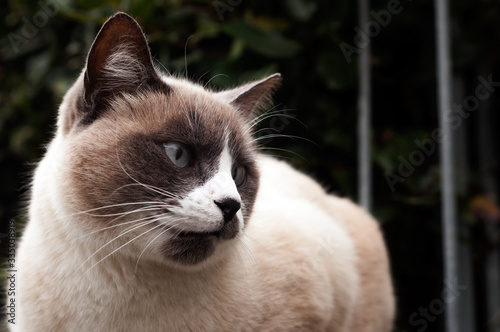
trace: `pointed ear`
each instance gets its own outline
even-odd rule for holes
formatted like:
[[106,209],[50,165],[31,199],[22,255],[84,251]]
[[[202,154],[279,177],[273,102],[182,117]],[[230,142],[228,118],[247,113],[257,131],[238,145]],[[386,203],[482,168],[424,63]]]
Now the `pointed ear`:
[[266,78],[240,86],[230,90],[219,92],[218,95],[238,110],[242,116],[249,120],[252,120],[257,110],[269,106],[272,102],[271,98],[274,91],[279,85],[281,80],[281,76],[278,72]]
[[90,124],[102,114],[114,97],[124,93],[134,93],[141,89],[168,90],[166,85],[155,71],[146,39],[138,23],[131,17],[124,13],[117,13],[105,22],[94,41],[88,56],[84,77],[84,114],[80,123],[85,124]]

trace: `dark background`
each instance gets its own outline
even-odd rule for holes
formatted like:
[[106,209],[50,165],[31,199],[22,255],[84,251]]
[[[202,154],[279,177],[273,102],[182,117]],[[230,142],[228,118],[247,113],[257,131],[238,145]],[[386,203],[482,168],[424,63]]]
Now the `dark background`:
[[[22,224],[21,210],[32,170],[42,156],[54,130],[57,108],[64,94],[81,71],[92,40],[107,17],[118,10],[125,11],[137,19],[147,35],[154,58],[171,72],[217,88],[227,87],[275,72],[281,72],[284,78],[282,88],[276,93],[275,100],[280,116],[263,121],[261,134],[273,133],[299,137],[275,137],[263,140],[270,153],[281,156],[317,179],[332,192],[357,200],[357,92],[358,56],[354,52],[348,60],[339,45],[355,46],[358,26],[356,0],[278,0],[274,1],[240,0],[203,1],[99,1],[45,0],[39,1],[11,0],[0,3],[0,172],[1,176],[0,197],[1,244],[5,247],[6,225],[10,219]],[[427,153],[414,142],[432,139],[431,133],[437,126],[434,5],[432,1],[400,0],[397,12],[390,15],[371,38],[372,108],[373,213],[381,223],[388,244],[398,305],[395,331],[416,331],[424,325],[409,322],[411,315],[441,298],[443,289],[440,196],[439,144],[435,142],[435,151]],[[470,259],[466,262],[460,256],[461,269],[473,277],[466,283],[476,321],[474,331],[486,331],[486,325],[493,317],[485,308],[492,291],[486,283],[487,261],[497,249],[497,225],[500,215],[497,199],[499,184],[498,107],[500,92],[493,92],[478,108],[462,118],[454,131],[461,244]],[[453,103],[462,104],[465,97],[475,95],[479,75],[500,82],[500,3],[492,0],[453,0],[451,4]],[[391,1],[373,0],[371,22],[388,11]],[[443,331],[444,314],[427,323],[426,331]],[[387,180],[387,172],[400,176],[406,162],[411,166],[392,189]],[[426,157],[415,165],[417,156],[416,150]]]

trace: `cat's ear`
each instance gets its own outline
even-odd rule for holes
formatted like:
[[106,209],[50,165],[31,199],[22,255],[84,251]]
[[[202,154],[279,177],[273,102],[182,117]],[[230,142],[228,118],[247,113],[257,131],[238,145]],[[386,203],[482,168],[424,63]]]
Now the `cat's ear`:
[[251,121],[255,115],[257,110],[261,109],[270,105],[272,101],[271,98],[274,91],[279,85],[281,81],[281,76],[278,72],[261,80],[252,82],[226,91],[219,92],[218,95],[238,110],[242,116]]
[[141,89],[169,89],[160,78],[154,67],[146,39],[138,23],[130,16],[124,13],[117,13],[105,22],[94,41],[88,56],[84,77],[84,115],[81,120],[81,124],[89,124],[99,117],[115,96],[125,93],[134,93]]

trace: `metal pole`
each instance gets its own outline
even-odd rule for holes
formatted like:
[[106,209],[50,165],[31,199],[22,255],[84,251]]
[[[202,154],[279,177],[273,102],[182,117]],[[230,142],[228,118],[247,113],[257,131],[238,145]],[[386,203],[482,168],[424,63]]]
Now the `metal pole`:
[[[358,183],[359,203],[365,210],[370,211],[371,207],[372,179],[371,168],[371,141],[370,137],[371,109],[371,93],[370,84],[371,80],[370,63],[370,57],[371,49],[369,41],[365,47],[361,48],[359,63],[359,86],[358,107],[359,111],[358,122],[358,160],[359,164],[358,171]],[[369,7],[368,0],[358,0],[358,4],[359,10],[358,14],[359,18],[359,28],[363,29],[369,21]]]
[[[455,197],[454,175],[453,160],[453,144],[451,124],[447,119],[447,113],[451,111],[451,78],[450,69],[451,65],[450,54],[450,40],[448,14],[448,0],[435,0],[435,20],[437,31],[436,45],[437,55],[437,66],[438,74],[437,78],[438,90],[439,122],[443,139],[440,151],[442,198],[443,248],[444,274],[445,280],[452,283],[458,277],[457,262],[456,206]],[[448,332],[456,332],[460,331],[458,320],[458,301],[446,302],[445,330]]]

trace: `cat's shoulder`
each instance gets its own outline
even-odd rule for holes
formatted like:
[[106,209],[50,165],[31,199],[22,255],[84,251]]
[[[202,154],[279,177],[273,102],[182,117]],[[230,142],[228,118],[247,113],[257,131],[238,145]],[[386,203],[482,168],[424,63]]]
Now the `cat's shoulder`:
[[[256,202],[256,214],[267,213],[267,215],[276,215],[278,220],[286,220],[287,227],[299,230],[304,228],[315,229],[314,236],[334,233],[336,238],[347,238],[346,242],[342,239],[349,248],[349,242],[353,241],[364,246],[370,243],[369,239],[377,238],[377,249],[383,248],[382,235],[379,222],[361,207],[350,199],[329,193],[312,177],[296,169],[288,163],[266,155],[259,155],[257,160],[261,176],[260,187]],[[289,214],[289,218],[283,218],[282,213]],[[371,246],[376,246],[372,242]]]
[[287,238],[295,246],[300,242],[300,246],[311,247],[316,247],[319,241],[334,237],[337,243],[342,243],[347,251],[353,250],[351,241],[345,225],[345,216],[331,207],[348,201],[327,193],[321,185],[311,177],[296,169],[288,163],[262,154],[257,159],[261,176],[259,189],[252,218],[254,223],[258,225],[265,224],[263,233],[268,233],[270,237],[275,237],[279,234]]
[[278,190],[287,196],[294,196],[298,195],[300,197],[308,196],[311,200],[326,195],[326,192],[322,186],[310,176],[298,170],[291,165],[289,163],[264,154],[259,154],[257,161],[261,177],[261,187],[264,189],[271,187],[275,190]]
[[318,205],[322,208],[326,208],[333,214],[332,210],[336,210],[338,214],[347,216],[343,219],[358,219],[361,223],[370,224],[378,228],[378,223],[373,217],[357,204],[349,198],[338,196],[329,192],[317,181],[312,177],[297,169],[289,163],[261,153],[257,158],[257,161],[261,175],[261,186],[264,191],[270,189],[279,191],[283,196],[305,199]]

